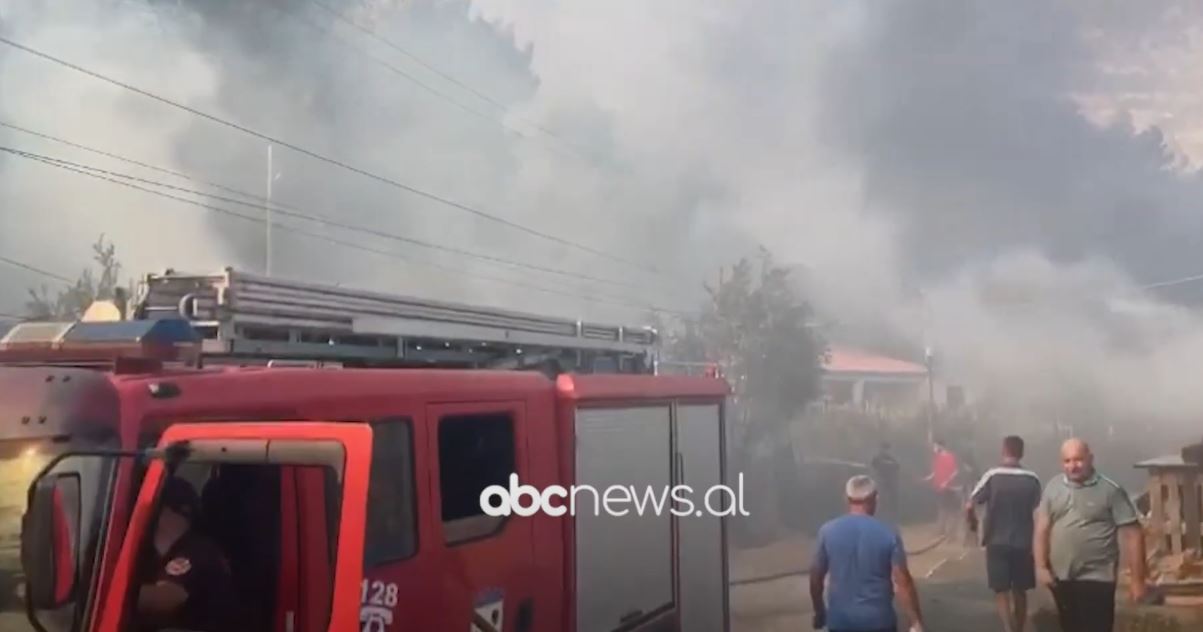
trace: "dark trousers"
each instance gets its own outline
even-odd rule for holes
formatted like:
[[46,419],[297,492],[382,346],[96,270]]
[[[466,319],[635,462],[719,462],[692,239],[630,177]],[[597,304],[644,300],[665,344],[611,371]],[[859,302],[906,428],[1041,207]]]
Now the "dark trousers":
[[1113,630],[1115,607],[1116,584],[1111,582],[1091,581],[1059,581],[1052,590],[1058,611],[1060,624],[1063,632],[1109,632]]
[[828,632],[897,632],[895,628],[885,628],[887,629],[875,630],[858,630],[854,631],[842,630],[831,630]]
[[898,488],[896,482],[887,481],[880,484],[878,498],[877,512],[875,516],[888,523],[893,523],[897,522],[899,518],[898,511]]

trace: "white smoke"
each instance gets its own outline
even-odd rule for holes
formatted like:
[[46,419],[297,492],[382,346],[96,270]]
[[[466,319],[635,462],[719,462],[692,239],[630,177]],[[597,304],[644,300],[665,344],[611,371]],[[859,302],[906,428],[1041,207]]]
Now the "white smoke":
[[[619,294],[637,303],[692,307],[703,279],[760,243],[801,270],[821,309],[859,337],[934,343],[943,369],[979,390],[1040,403],[1083,392],[1113,414],[1177,419],[1203,411],[1189,379],[1201,339],[1196,315],[1134,289],[1143,283],[1203,271],[1196,236],[1203,233],[1199,176],[1180,170],[1201,127],[1180,71],[1203,21],[1190,3],[1159,0],[1140,7],[1031,0],[1008,2],[753,0],[547,2],[532,0],[323,1],[499,103],[485,101],[306,1],[258,3],[57,2],[8,1],[0,11],[7,36],[196,107],[524,224],[661,268],[660,276],[533,238],[280,149],[275,199],[408,236],[633,284],[639,290],[506,267],[333,229],[306,228],[424,260],[590,296]],[[130,270],[262,265],[262,228],[11,158],[0,158],[0,248],[11,256],[69,273],[83,264],[87,243],[102,230],[115,240]],[[256,193],[265,186],[264,143],[9,49],[0,49],[0,117]],[[281,233],[277,245],[279,273],[352,285],[599,318],[638,318],[647,312],[457,276]],[[108,162],[0,130],[3,143],[113,166]],[[386,61],[453,99],[437,97],[347,46]],[[32,278],[5,270],[0,280],[9,298]]]
[[[146,272],[172,264],[170,257],[184,252],[195,264],[215,267],[230,254],[210,230],[211,222],[200,213],[147,199],[142,194],[4,155],[0,160],[2,199],[0,248],[7,256],[70,276],[89,264],[90,245],[102,232],[121,244],[120,253],[127,267]],[[0,57],[0,119],[133,156],[172,169],[179,169],[173,145],[167,141],[194,123],[187,116],[165,113],[119,89],[54,68],[5,49]],[[103,5],[83,3],[69,8],[59,3],[35,7],[13,2],[2,11],[6,32],[31,45],[83,62],[100,71],[118,73],[133,83],[151,85],[191,103],[208,102],[217,90],[217,69],[195,50],[158,33],[150,13],[102,10]],[[6,309],[24,297],[19,284],[55,284],[46,279],[4,270]],[[3,129],[4,144],[74,158],[81,155]],[[140,48],[119,44],[138,40]],[[39,28],[19,28],[34,22]]]
[[[306,1],[216,7],[208,3],[79,2],[14,4],[4,10],[4,33],[25,44],[176,101],[523,225],[667,271],[659,275],[534,237],[275,146],[273,200],[381,231],[527,263],[553,271],[535,271],[276,216],[278,221],[439,267],[425,266],[276,231],[274,269],[280,275],[597,319],[642,318],[652,306],[683,309],[698,295],[697,275],[678,272],[696,269],[694,244],[730,242],[723,229],[696,222],[688,245],[664,239],[681,232],[659,212],[667,208],[689,213],[697,189],[689,182],[666,186],[622,175],[623,161],[538,131],[536,125],[516,113],[532,79],[519,52],[489,25],[465,19],[466,5],[420,4],[382,13],[387,20],[371,25],[465,82],[502,100],[505,110],[479,100]],[[102,231],[117,244],[126,269],[139,272],[164,268],[207,270],[226,264],[257,270],[264,268],[264,227],[8,156],[3,159],[4,250],[19,259],[69,275],[86,263],[87,245]],[[258,194],[265,192],[267,143],[6,47],[0,110],[6,121]],[[4,129],[0,134],[7,145],[162,180],[163,176]],[[9,312],[32,275],[5,270],[5,307]],[[444,98],[396,73],[399,69],[450,98]],[[260,217],[262,210],[221,204]],[[414,43],[416,31],[430,43],[424,49]],[[595,282],[581,276],[616,280],[619,284]]]

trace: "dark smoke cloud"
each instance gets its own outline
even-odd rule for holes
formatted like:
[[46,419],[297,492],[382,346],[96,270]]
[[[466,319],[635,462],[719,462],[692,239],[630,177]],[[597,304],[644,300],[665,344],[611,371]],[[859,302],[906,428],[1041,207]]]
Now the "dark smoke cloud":
[[[1093,82],[1099,59],[1083,37],[1089,23],[1071,10],[1071,3],[1038,1],[950,3],[925,1],[880,3],[865,23],[864,36],[833,53],[825,78],[827,138],[860,161],[864,170],[867,205],[899,223],[905,262],[926,276],[953,274],[969,263],[987,261],[1016,248],[1033,248],[1054,261],[1069,263],[1097,256],[1115,261],[1137,279],[1153,281],[1203,269],[1198,253],[1203,231],[1203,188],[1199,179],[1174,172],[1164,138],[1156,128],[1137,134],[1122,124],[1102,130],[1086,120],[1070,96]],[[1132,30],[1132,10],[1116,10],[1091,16],[1097,28]],[[1158,13],[1142,4],[1139,14],[1150,24]]]

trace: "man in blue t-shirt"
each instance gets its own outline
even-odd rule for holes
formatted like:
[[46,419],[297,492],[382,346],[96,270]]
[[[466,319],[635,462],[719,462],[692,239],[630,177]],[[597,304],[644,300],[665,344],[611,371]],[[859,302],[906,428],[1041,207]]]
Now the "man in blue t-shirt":
[[[877,494],[876,485],[869,476],[855,476],[846,483],[846,496],[849,507],[849,513],[828,522],[820,528],[810,575],[810,589],[814,610],[814,629],[826,627],[832,632],[896,632],[897,620],[893,604],[896,589],[902,606],[912,623],[911,632],[922,632],[923,626],[915,584],[907,566],[906,554],[901,537],[896,530],[873,516],[876,510]],[[825,603],[824,597],[825,582],[830,577],[830,593]]]

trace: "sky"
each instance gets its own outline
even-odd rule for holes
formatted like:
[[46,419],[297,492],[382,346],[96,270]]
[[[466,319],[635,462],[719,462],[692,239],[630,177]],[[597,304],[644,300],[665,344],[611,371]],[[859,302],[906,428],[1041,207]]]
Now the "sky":
[[[274,275],[602,320],[640,321],[652,309],[691,311],[719,268],[764,247],[796,270],[809,298],[837,327],[832,334],[872,346],[935,349],[943,371],[970,384],[1049,398],[1081,386],[1127,414],[1133,400],[1152,393],[1167,418],[1203,412],[1203,399],[1185,376],[1203,354],[1203,333],[1189,304],[1203,294],[1189,284],[1155,292],[1139,290],[1145,284],[1202,273],[1203,99],[1200,95],[1203,9],[1188,1],[1054,1],[820,0],[580,0],[277,0],[255,3],[207,0],[0,0],[0,34],[193,109],[377,176],[369,177],[284,147],[272,146],[272,201],[370,231],[357,231],[275,214]],[[9,154],[0,156],[0,254],[69,277],[87,264],[88,246],[102,232],[116,244],[127,271],[264,269],[264,210],[174,191],[174,195],[239,212],[241,219]],[[267,191],[267,141],[0,44],[0,120],[259,196]],[[205,186],[0,127],[0,145],[192,189]],[[0,312],[20,311],[24,287],[54,280],[0,265]]]

